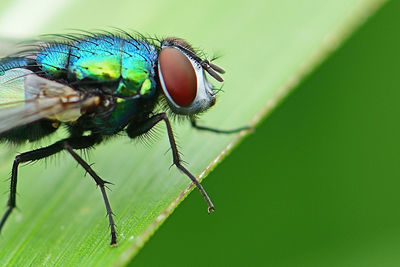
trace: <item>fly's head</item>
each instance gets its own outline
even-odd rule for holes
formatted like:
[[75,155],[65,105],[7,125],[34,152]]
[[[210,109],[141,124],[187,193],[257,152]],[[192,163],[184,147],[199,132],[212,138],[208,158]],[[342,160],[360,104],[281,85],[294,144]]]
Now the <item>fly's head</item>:
[[161,49],[158,60],[158,73],[162,90],[167,100],[169,106],[174,113],[185,115],[193,115],[204,111],[215,104],[216,99],[212,84],[207,79],[205,72],[209,73],[213,78],[220,82],[224,81],[218,73],[223,74],[225,71],[221,68],[206,60],[201,59],[194,51],[192,47],[185,41],[174,37],[170,37],[163,40],[161,44]]

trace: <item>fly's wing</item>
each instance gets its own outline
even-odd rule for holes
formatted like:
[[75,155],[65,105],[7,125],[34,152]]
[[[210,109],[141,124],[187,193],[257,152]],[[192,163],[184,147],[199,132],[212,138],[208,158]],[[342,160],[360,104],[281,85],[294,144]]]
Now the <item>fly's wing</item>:
[[98,105],[100,101],[99,96],[87,96],[64,84],[43,78],[26,69],[12,69],[4,72],[0,77],[0,134],[17,127],[25,125],[45,118],[63,122],[76,121],[86,110]]
[[0,105],[5,106],[12,105],[13,102],[21,102],[25,101],[24,81],[24,77],[32,73],[31,71],[24,69],[12,69],[6,71],[2,73],[0,71]]

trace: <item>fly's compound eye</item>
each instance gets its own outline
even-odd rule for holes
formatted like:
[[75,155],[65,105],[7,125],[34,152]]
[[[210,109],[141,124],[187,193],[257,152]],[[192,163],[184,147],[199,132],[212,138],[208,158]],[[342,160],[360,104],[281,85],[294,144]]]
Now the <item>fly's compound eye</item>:
[[222,78],[217,73],[223,73],[223,70],[206,60],[202,60],[193,50],[188,43],[181,39],[173,37],[163,40],[158,61],[158,72],[161,86],[169,106],[174,113],[188,115],[196,114],[206,110],[215,104],[215,94],[213,90],[213,85],[208,81],[205,73],[206,71],[213,77],[222,82]]
[[159,74],[161,81],[161,85],[164,92],[167,96],[171,100],[177,105],[181,107],[187,107],[191,105],[196,97],[197,93],[197,79],[195,70],[191,62],[185,54],[176,48],[166,47],[161,50],[159,57]]

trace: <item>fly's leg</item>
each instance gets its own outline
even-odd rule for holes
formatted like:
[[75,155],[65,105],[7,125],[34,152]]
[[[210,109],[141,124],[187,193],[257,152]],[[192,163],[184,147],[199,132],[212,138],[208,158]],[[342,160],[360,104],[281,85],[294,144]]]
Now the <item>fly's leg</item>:
[[0,231],[14,208],[16,207],[16,198],[17,176],[19,164],[23,163],[36,161],[53,155],[63,150],[67,150],[72,156],[92,177],[100,188],[102,193],[106,208],[111,230],[111,244],[117,244],[115,226],[110,205],[105,190],[105,185],[107,182],[101,179],[83,159],[72,150],[75,149],[83,149],[88,148],[101,141],[102,140],[95,136],[81,136],[83,137],[69,138],[57,142],[47,147],[41,148],[23,153],[16,156],[12,169],[10,192],[10,196],[8,202],[8,207],[0,222]]
[[193,128],[204,131],[212,132],[222,134],[230,134],[240,132],[244,130],[252,130],[253,128],[249,126],[243,127],[238,128],[229,130],[223,130],[207,127],[203,126],[199,126],[194,118],[191,118],[191,124]]
[[214,211],[215,209],[213,204],[211,200],[204,189],[194,176],[182,165],[180,157],[175,140],[170,122],[166,114],[167,113],[160,113],[153,116],[141,124],[140,126],[136,125],[131,127],[128,127],[127,132],[129,137],[133,138],[147,132],[152,128],[158,123],[163,120],[166,124],[169,141],[171,148],[173,159],[173,164],[181,171],[187,176],[189,177],[199,190],[204,198],[208,205],[208,212]]
[[64,145],[64,149],[68,151],[71,155],[86,171],[94,179],[96,183],[100,188],[104,201],[106,208],[107,215],[109,220],[110,229],[111,233],[111,240],[110,245],[113,245],[117,243],[115,224],[112,211],[106,192],[105,188],[105,184],[107,184],[110,182],[105,181],[98,176],[90,166],[87,162],[86,162],[73,150],[71,145],[67,142],[65,142]]
[[12,167],[12,171],[10,185],[10,194],[9,199],[7,205],[7,209],[2,218],[0,222],[0,231],[1,231],[7,219],[13,210],[16,206],[16,196],[17,180],[18,168],[19,164],[23,163],[30,162],[42,159],[57,153],[63,149],[59,144],[56,143],[45,148],[41,148],[20,154],[15,157],[14,162]]

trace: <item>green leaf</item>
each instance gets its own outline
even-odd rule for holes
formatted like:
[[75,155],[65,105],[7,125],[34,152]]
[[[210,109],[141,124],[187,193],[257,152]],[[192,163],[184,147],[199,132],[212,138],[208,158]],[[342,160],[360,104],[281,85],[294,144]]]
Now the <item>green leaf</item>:
[[[124,3],[107,2],[98,7],[98,1],[84,1],[62,1],[39,14],[35,12],[24,19],[28,33],[21,25],[10,30],[3,25],[11,19],[15,9],[11,1],[1,14],[9,20],[0,20],[0,33],[5,39],[27,37],[41,33],[58,33],[67,28],[93,29],[114,25],[124,29],[132,28],[144,33],[152,33],[162,36],[175,35],[187,39],[196,46],[206,48],[207,54],[223,55],[216,61],[226,69],[224,92],[220,94],[216,107],[200,118],[203,125],[231,128],[259,122],[303,77],[331,51],[357,26],[384,1],[366,0],[314,1],[310,0],[294,1],[249,1],[245,2],[205,1],[189,4],[183,1]],[[110,247],[108,225],[100,192],[90,177],[84,177],[84,172],[70,157],[63,154],[52,158],[45,164],[40,162],[20,168],[17,204],[19,209],[12,214],[4,229],[0,242],[0,265],[24,266],[31,265],[122,265],[129,261],[191,189],[189,179],[173,168],[168,169],[172,161],[164,127],[159,127],[159,138],[148,146],[120,137],[110,140],[90,152],[89,162],[95,162],[94,168],[100,176],[114,184],[110,186],[109,197],[116,216],[119,243],[118,247]],[[221,160],[244,135],[219,135],[197,132],[187,124],[174,123],[174,129],[185,161],[189,162],[188,168],[201,179]],[[9,177],[14,154],[34,147],[14,148],[3,145],[0,157],[0,177]],[[0,185],[4,192],[8,189],[8,181]],[[0,203],[6,203],[7,194],[0,197]],[[28,16],[29,12],[21,10],[22,15]],[[188,223],[196,223],[187,218]],[[41,146],[49,143],[42,141]]]

